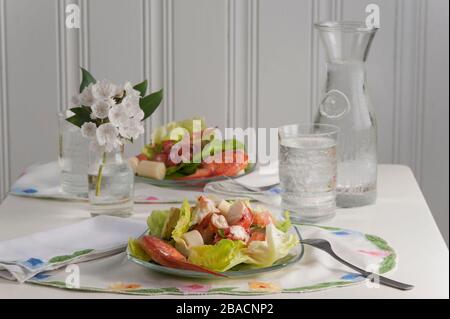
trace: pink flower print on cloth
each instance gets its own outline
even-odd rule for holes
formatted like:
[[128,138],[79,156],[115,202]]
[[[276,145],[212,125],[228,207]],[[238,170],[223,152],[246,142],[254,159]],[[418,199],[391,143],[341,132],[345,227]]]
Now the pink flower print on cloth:
[[206,293],[210,290],[210,286],[209,285],[201,284],[188,284],[186,285],[182,285],[178,287],[180,291],[181,291],[184,293]]
[[387,251],[374,251],[362,250],[358,250],[359,253],[361,253],[375,257],[385,257],[390,255],[391,253]]

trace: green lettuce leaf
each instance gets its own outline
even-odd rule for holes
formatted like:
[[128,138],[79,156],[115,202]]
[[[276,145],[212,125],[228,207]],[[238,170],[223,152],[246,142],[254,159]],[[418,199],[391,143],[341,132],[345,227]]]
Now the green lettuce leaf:
[[276,228],[286,233],[291,227],[292,225],[290,218],[290,212],[288,211],[286,211],[283,213],[284,219],[283,221],[279,221],[275,224]]
[[248,263],[253,264],[257,267],[269,267],[278,260],[288,255],[289,251],[299,243],[298,237],[293,234],[283,232],[277,229],[273,224],[269,224],[266,228],[266,241],[252,241],[248,246],[245,252],[249,259]]
[[189,202],[185,199],[180,209],[179,217],[175,227],[173,231],[172,232],[172,237],[175,241],[182,240],[182,235],[188,231],[191,219],[191,210]]
[[235,241],[228,239],[223,239],[214,245],[205,245],[192,247],[189,257],[189,261],[194,264],[202,266],[215,271],[223,272],[239,264],[244,263],[249,259],[244,253],[245,245],[242,241]]
[[162,235],[162,231],[166,221],[169,216],[170,212],[169,210],[165,211],[162,211],[154,210],[147,219],[147,224],[149,229],[149,233],[154,236],[161,237]]
[[224,151],[229,150],[245,150],[245,145],[241,142],[236,139],[228,139],[230,140],[225,140],[223,143],[223,149]]
[[177,177],[186,176],[193,174],[194,174],[200,165],[200,163],[181,163],[175,166],[169,167],[166,170],[166,178],[173,177],[175,173],[176,178]]
[[[220,153],[224,151],[239,150],[245,150],[245,145],[241,142],[235,139],[222,140],[218,139],[213,139],[204,146],[201,152],[202,153],[194,154],[194,159],[198,159],[200,156],[204,159],[210,156]],[[199,162],[198,160],[196,161]]]
[[141,247],[137,239],[130,238],[128,242],[128,250],[130,254],[136,258],[137,258],[144,261],[149,261],[151,258]]
[[153,159],[155,154],[156,154],[155,148],[151,147],[150,145],[146,145],[141,149],[141,153],[145,155],[149,160],[151,160]]
[[[163,126],[156,129],[152,134],[152,144],[159,144],[164,141],[171,139],[170,136],[171,131],[176,128],[182,128],[188,131],[191,136],[193,132],[193,121],[196,120],[200,121],[200,128],[202,131],[206,127],[204,118],[198,117],[194,117],[194,118],[186,120],[175,122],[171,122]],[[183,136],[179,136],[174,140],[180,141]]]

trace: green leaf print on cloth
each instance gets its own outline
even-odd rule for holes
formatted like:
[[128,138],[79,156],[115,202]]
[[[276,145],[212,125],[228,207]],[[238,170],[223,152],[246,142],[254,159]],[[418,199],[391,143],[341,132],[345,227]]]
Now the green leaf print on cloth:
[[93,249],[85,249],[83,250],[75,251],[73,254],[69,255],[63,255],[52,257],[49,261],[49,263],[59,263],[67,261],[83,255],[85,255],[95,250]]

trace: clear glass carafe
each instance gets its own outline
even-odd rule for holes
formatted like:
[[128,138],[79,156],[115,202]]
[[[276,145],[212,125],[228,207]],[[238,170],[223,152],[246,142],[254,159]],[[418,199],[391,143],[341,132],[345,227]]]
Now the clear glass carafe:
[[337,170],[336,201],[338,207],[353,207],[371,204],[376,201],[377,171],[377,136],[375,115],[367,92],[366,71],[366,61],[371,44],[377,29],[367,28],[363,22],[326,22],[315,24],[316,28],[319,32],[326,51],[327,61],[327,74],[325,90],[316,114],[315,123],[336,125],[340,130],[337,146],[338,158]]

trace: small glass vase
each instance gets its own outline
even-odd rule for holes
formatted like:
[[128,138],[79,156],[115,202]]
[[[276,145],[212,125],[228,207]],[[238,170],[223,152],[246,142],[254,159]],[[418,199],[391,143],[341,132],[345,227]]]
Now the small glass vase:
[[134,175],[133,171],[123,156],[123,149],[119,149],[111,152],[97,151],[90,150],[88,177],[89,183],[89,199],[91,216],[108,215],[122,217],[128,217],[132,215],[133,211]]

